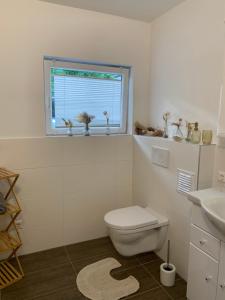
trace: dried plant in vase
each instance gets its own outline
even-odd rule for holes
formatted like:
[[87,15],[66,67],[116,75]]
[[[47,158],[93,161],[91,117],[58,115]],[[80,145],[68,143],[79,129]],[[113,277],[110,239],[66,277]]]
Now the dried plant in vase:
[[192,135],[194,128],[194,123],[191,123],[187,121],[186,122],[187,135],[185,139],[187,142],[191,142]]
[[172,125],[173,126],[175,126],[177,128],[176,131],[175,135],[173,137],[174,140],[178,142],[181,142],[182,141],[184,137],[183,136],[182,130],[181,130],[183,119],[181,118],[179,118],[177,122],[173,122]]
[[78,119],[76,120],[80,123],[83,123],[85,126],[85,131],[84,135],[86,136],[90,136],[89,127],[89,125],[95,117],[96,116],[90,115],[86,112],[82,112],[84,113],[79,114],[76,119]]
[[64,122],[66,128],[68,128],[68,136],[72,136],[73,135],[72,132],[73,124],[71,120],[69,118],[68,120],[63,118],[62,119]]
[[110,135],[110,131],[109,120],[109,113],[106,111],[104,111],[103,114],[105,116],[106,120],[106,135]]
[[168,132],[168,121],[170,117],[170,112],[167,112],[163,114],[164,126],[163,136],[164,138],[168,138],[169,137]]

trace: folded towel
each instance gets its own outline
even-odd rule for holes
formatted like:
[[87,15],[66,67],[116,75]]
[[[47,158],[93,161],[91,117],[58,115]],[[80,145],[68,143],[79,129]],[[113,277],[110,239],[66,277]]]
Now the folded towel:
[[0,193],[0,215],[5,213],[6,211],[6,202],[2,193]]

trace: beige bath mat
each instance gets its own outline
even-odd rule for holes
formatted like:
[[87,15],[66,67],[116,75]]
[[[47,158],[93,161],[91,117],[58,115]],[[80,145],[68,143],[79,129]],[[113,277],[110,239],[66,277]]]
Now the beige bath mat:
[[115,269],[120,267],[121,265],[118,261],[113,258],[107,258],[87,266],[80,271],[77,277],[77,286],[82,294],[90,299],[95,300],[116,300],[132,294],[139,290],[140,286],[138,281],[132,276],[130,276],[123,280],[117,280],[113,278],[110,274],[111,270]]

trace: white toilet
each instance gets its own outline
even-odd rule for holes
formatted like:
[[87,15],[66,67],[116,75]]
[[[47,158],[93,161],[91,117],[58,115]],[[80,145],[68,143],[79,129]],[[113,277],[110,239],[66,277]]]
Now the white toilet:
[[168,226],[168,219],[160,215],[148,207],[144,208],[137,206],[130,207],[114,210],[106,214],[104,218],[106,224],[109,230],[109,235],[111,239],[114,246],[119,253],[124,256],[132,256],[137,254],[155,250],[159,250],[162,246],[166,238]]

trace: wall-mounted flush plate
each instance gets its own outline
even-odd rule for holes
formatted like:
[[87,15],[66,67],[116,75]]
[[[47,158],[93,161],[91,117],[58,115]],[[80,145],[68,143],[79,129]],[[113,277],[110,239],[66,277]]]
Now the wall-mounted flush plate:
[[218,181],[222,183],[225,183],[225,171],[219,171],[218,174]]
[[156,146],[152,146],[152,163],[159,166],[166,168],[168,168],[169,164],[169,149]]

